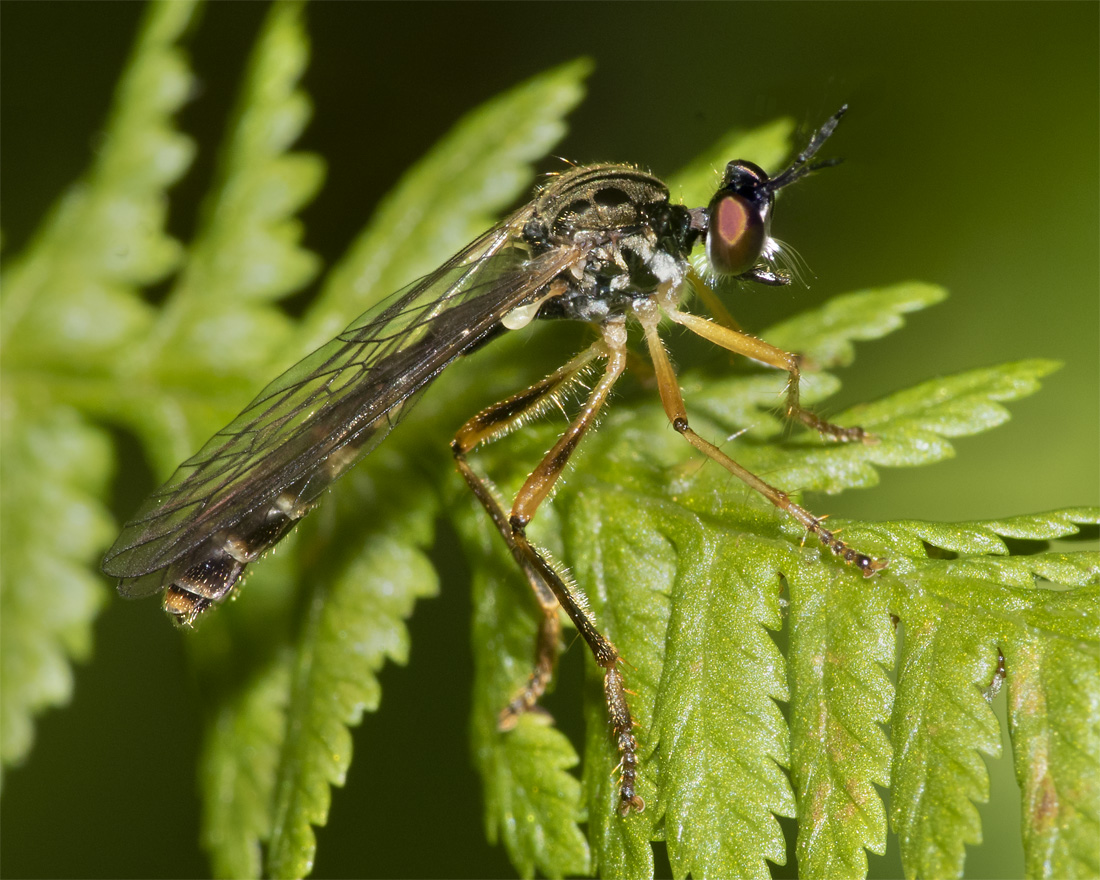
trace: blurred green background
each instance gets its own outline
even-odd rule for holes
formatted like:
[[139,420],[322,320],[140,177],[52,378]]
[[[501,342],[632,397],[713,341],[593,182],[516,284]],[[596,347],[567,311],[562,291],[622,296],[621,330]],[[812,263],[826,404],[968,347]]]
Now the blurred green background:
[[[315,55],[305,80],[317,113],[301,146],[324,155],[330,169],[325,190],[305,214],[307,245],[331,261],[340,255],[390,184],[465,111],[524,77],[580,54],[596,59],[589,95],[557,153],[576,161],[635,161],[660,174],[673,171],[734,125],[748,127],[788,114],[808,130],[846,101],[852,110],[827,149],[847,162],[784,195],[774,232],[796,246],[815,274],[809,288],[747,289],[730,306],[746,328],[757,330],[840,292],[912,278],[944,284],[952,297],[883,341],[861,345],[837,407],[943,374],[1024,357],[1051,357],[1067,363],[1037,396],[1012,405],[1013,421],[989,435],[958,441],[958,458],[928,470],[887,472],[875,490],[817,502],[815,507],[858,518],[978,519],[1099,501],[1100,461],[1100,6],[1094,3],[872,4],[374,4],[318,4],[308,11]],[[199,733],[198,702],[181,643],[154,604],[112,601],[98,622],[95,658],[78,671],[73,705],[43,716],[28,764],[7,774],[0,807],[2,876],[197,876],[208,871],[199,847],[194,772]],[[468,600],[462,563],[441,548],[444,593],[416,610],[411,666],[383,671],[384,705],[356,732],[355,751],[376,759],[353,764],[347,787],[334,793],[331,824],[319,832],[318,876],[511,876],[503,851],[486,845],[465,741],[469,685]],[[136,3],[4,3],[0,34],[2,222],[5,254],[18,252],[54,199],[87,165],[143,8]],[[189,45],[202,86],[181,122],[200,142],[199,162],[176,191],[171,223],[176,235],[187,238],[249,47],[265,11],[263,4],[216,4],[207,9]],[[989,763],[993,776],[991,802],[982,809],[986,844],[969,852],[968,877],[1020,876],[1019,801],[1009,756]],[[582,652],[568,655],[554,709],[569,724],[568,692]],[[898,876],[901,866],[895,854],[870,860],[878,876]]]

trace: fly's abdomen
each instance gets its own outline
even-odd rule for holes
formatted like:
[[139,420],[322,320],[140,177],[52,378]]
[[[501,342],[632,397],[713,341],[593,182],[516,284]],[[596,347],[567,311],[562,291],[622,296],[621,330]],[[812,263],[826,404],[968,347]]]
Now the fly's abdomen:
[[391,427],[388,417],[384,417],[326,456],[318,467],[286,488],[270,503],[251,512],[234,525],[216,533],[168,568],[165,578],[170,579],[163,598],[164,607],[179,625],[191,626],[200,614],[225,600],[240,580],[247,565],[260,557],[282,539],[315,504],[325,489],[378,443]]
[[[327,412],[335,423],[345,426],[342,435],[324,436],[324,419],[311,431],[303,432],[282,447],[283,464],[258,475],[245,475],[222,496],[211,494],[202,504],[197,519],[213,517],[247,495],[248,487],[274,483],[283,487],[273,499],[269,496],[250,510],[203,535],[183,536],[179,542],[195,541],[182,553],[169,542],[163,552],[174,554],[161,561],[140,551],[153,542],[140,531],[142,519],[134,521],[139,533],[117,553],[109,554],[104,569],[120,578],[120,593],[136,598],[164,591],[163,606],[179,625],[191,626],[199,615],[228,598],[250,564],[279,542],[315,504],[330,485],[384,439],[414,394],[365,425],[357,427],[357,398],[345,399]],[[163,522],[179,505],[171,505],[171,494],[167,506],[152,502],[148,518],[163,531]],[[211,458],[203,457],[198,464],[189,464],[198,475]],[[315,462],[307,472],[300,473],[301,461]]]
[[191,626],[201,613],[225,600],[240,580],[248,564],[261,556],[285,536],[310,509],[311,505],[300,503],[293,491],[283,491],[272,504],[253,512],[231,528],[212,536],[170,567],[164,577],[172,579],[165,592],[163,602],[165,610],[182,626]]

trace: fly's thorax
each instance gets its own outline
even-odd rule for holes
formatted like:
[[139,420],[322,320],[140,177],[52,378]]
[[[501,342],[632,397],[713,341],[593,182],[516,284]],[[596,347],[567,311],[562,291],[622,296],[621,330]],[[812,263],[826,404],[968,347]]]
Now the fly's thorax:
[[561,317],[601,323],[612,316],[626,314],[637,297],[651,295],[663,285],[680,285],[688,269],[687,257],[699,233],[687,208],[670,204],[668,188],[658,178],[628,166],[600,165],[574,169],[553,179],[536,198],[531,216],[524,228],[523,237],[532,248],[541,252],[554,247],[578,247],[583,257],[558,279],[564,282],[561,294],[546,301],[539,313],[540,318]]
[[569,240],[579,231],[610,231],[647,222],[654,207],[668,206],[669,190],[658,178],[630,166],[614,165],[594,165],[576,168],[552,178],[540,191],[534,203],[534,217],[545,226],[551,240],[560,243]]

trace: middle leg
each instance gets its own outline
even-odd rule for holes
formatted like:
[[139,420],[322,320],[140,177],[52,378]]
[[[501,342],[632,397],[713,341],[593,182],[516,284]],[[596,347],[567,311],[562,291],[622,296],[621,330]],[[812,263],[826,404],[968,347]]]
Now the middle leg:
[[560,641],[559,601],[541,573],[516,546],[509,517],[495,489],[487,478],[477,473],[467,460],[467,454],[480,445],[498,439],[531,419],[555,402],[560,405],[560,394],[580,378],[593,362],[607,355],[601,340],[594,344],[550,375],[524,390],[476,414],[459,429],[452,442],[452,450],[457,468],[471,490],[488,514],[526,577],[538,603],[542,614],[536,643],[534,665],[527,682],[501,711],[497,725],[502,731],[513,728],[521,714],[534,710],[552,679],[557,660]]
[[[600,632],[584,600],[567,579],[527,537],[526,530],[539,506],[548,496],[585,434],[593,427],[613,387],[624,370],[627,358],[625,318],[608,322],[602,329],[604,338],[590,350],[607,358],[604,374],[590,392],[583,409],[523,484],[507,517],[488,484],[466,461],[466,453],[483,440],[493,440],[523,416],[506,414],[520,401],[532,401],[544,397],[538,385],[474,417],[457,435],[452,445],[458,467],[473,492],[489,513],[516,560],[526,574],[544,611],[535,671],[527,685],[501,714],[501,726],[513,725],[519,714],[532,708],[548,682],[557,648],[557,632],[548,622],[553,614],[553,626],[557,625],[556,609],[551,613],[550,600],[565,610],[603,670],[606,706],[620,756],[620,814],[643,810],[646,804],[636,792],[637,745],[619,661],[621,657],[613,644]],[[539,384],[545,389],[561,384],[555,379],[569,369],[568,365]]]

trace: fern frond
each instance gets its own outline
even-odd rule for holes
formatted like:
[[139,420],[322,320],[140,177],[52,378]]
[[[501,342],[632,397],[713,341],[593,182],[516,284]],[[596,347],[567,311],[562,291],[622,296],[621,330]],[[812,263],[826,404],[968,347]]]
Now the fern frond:
[[166,190],[189,165],[194,145],[173,129],[173,119],[194,81],[176,42],[192,17],[194,4],[181,2],[151,6],[121,84],[98,158],[89,173],[58,202],[28,248],[4,273],[0,314],[2,356],[0,548],[4,561],[0,582],[0,738],[4,765],[20,763],[31,748],[34,716],[46,708],[67,703],[72,689],[71,659],[86,659],[91,649],[91,625],[106,596],[93,565],[111,532],[104,500],[113,470],[107,434],[81,414],[100,411],[110,396],[111,361],[132,335],[146,332],[153,317],[138,295],[140,286],[160,280],[178,264],[181,246],[165,232]]

